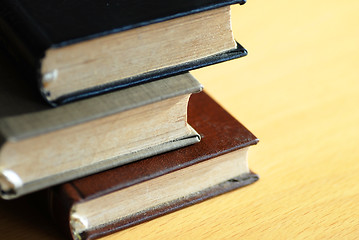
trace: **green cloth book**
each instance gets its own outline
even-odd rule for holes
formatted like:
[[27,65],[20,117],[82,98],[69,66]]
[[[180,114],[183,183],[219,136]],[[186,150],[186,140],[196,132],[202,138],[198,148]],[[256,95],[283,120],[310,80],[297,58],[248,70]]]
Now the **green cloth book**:
[[188,73],[138,85],[95,97],[73,102],[57,108],[51,108],[32,96],[32,92],[18,83],[24,80],[17,72],[22,70],[13,67],[4,58],[0,58],[0,131],[0,175],[1,197],[6,199],[16,197],[66,181],[147,157],[198,142],[200,137],[187,123],[187,105],[189,97],[193,93],[201,91],[202,87],[200,83]]

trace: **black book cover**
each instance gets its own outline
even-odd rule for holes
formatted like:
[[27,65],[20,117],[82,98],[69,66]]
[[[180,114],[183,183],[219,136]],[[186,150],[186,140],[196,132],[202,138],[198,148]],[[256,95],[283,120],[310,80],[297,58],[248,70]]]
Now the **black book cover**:
[[[39,70],[42,59],[47,49],[60,47],[106,35],[123,31],[167,20],[217,8],[236,3],[243,4],[245,0],[227,0],[223,1],[215,0],[187,0],[174,2],[161,0],[143,1],[126,1],[120,0],[98,1],[67,1],[55,0],[51,1],[39,0],[1,0],[0,5],[0,44],[13,51],[31,64],[30,70]],[[137,79],[129,79],[130,84],[143,82],[176,74],[215,63],[221,62],[246,55],[246,51],[240,45],[238,49],[200,62],[193,62],[188,66],[177,67],[141,76]],[[127,86],[125,83],[120,86],[107,85],[70,95],[54,101],[59,104]]]
[[129,1],[119,0],[97,1],[86,0],[78,1],[70,1],[54,0],[50,1],[42,0],[2,0],[0,4],[0,9],[1,25],[7,24],[21,40],[25,44],[30,48],[35,56],[40,57],[44,50],[50,47],[58,47],[108,34],[122,31],[195,13],[237,3],[244,4],[245,0],[185,0],[173,2],[174,1],[154,0],[150,1],[136,0]]

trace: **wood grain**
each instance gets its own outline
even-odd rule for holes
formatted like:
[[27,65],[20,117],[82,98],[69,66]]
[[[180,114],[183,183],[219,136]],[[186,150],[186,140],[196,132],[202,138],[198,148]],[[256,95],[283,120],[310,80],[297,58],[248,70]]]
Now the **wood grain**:
[[[244,6],[233,8],[233,27],[237,40],[248,49],[249,55],[244,58],[192,72],[204,85],[206,90],[256,135],[262,141],[250,151],[250,167],[262,177],[257,183],[239,190],[104,238],[108,240],[133,239],[350,239],[357,239],[359,235],[359,139],[359,27],[358,2],[353,0],[341,2],[331,0],[305,1],[260,1],[247,1]],[[15,231],[19,235],[32,236],[37,233],[40,237],[34,239],[49,239],[35,227],[29,228],[26,221],[18,222],[15,217],[6,218],[0,217],[1,233]],[[18,237],[6,239],[31,239]],[[3,217],[4,204],[0,208]]]

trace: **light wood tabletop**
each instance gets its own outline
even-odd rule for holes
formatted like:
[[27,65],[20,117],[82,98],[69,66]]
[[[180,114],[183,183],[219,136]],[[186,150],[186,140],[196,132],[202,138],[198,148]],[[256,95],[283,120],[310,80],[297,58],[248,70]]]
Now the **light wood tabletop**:
[[[242,6],[234,6],[232,10],[233,26],[235,37],[250,53],[246,57],[192,72],[203,84],[207,92],[254,133],[261,141],[250,150],[249,161],[250,168],[260,175],[260,180],[254,184],[168,215],[103,238],[107,240],[132,239],[317,239],[359,239],[359,45],[359,1],[349,0],[341,2],[332,0],[304,1],[259,1],[251,0]],[[28,220],[37,212],[32,209],[32,213],[12,214],[23,210],[13,210],[11,203],[0,204],[0,230],[5,239],[60,239],[43,219]]]

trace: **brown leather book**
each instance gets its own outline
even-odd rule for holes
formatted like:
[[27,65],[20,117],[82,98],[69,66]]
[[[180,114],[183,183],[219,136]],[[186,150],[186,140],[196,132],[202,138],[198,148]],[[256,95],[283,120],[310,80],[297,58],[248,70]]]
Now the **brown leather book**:
[[250,171],[247,164],[247,152],[250,146],[257,143],[258,139],[248,130],[205,93],[200,93],[192,96],[189,105],[188,120],[198,131],[202,137],[202,141],[196,144],[139,161],[66,183],[49,189],[47,195],[52,216],[57,223],[67,233],[70,238],[79,239],[95,239],[183,208],[249,184],[257,180],[258,176]]

